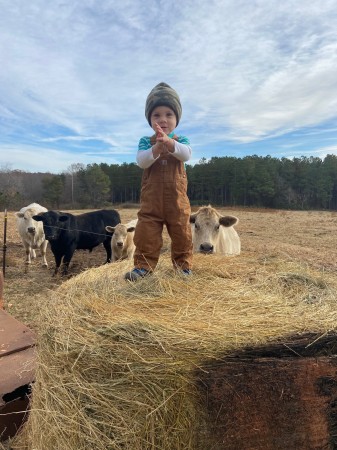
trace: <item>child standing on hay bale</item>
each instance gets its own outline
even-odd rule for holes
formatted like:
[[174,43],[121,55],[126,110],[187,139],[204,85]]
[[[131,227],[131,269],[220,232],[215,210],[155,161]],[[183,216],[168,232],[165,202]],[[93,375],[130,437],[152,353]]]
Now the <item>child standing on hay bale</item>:
[[149,124],[156,133],[151,137],[144,137],[140,139],[137,155],[137,163],[144,171],[142,179],[141,198],[141,206],[138,215],[138,221],[135,232],[134,241],[136,248],[134,256],[134,269],[125,275],[125,280],[136,281],[151,273],[156,267],[163,241],[162,236],[164,223],[171,239],[171,258],[175,269],[185,275],[191,275],[192,255],[192,239],[190,221],[191,208],[187,194],[187,178],[184,163],[190,159],[192,150],[188,138],[184,136],[177,136],[174,131],[180,120],[182,112],[180,100],[176,91],[165,83],[160,83],[152,89],[146,100],[145,115]]

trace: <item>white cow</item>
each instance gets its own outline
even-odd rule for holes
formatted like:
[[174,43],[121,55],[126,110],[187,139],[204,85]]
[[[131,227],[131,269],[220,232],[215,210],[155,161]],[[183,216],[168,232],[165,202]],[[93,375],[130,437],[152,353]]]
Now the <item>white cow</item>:
[[195,213],[190,216],[190,220],[192,229],[193,251],[207,254],[216,253],[227,255],[239,255],[241,250],[241,245],[239,236],[233,226],[238,223],[238,218],[234,216],[222,216],[213,208],[210,205],[202,207]]
[[126,224],[118,224],[114,227],[110,226],[105,227],[106,231],[113,234],[111,241],[112,255],[111,260],[112,262],[120,260],[128,259],[132,259],[134,254],[135,249],[134,238],[134,234],[135,228],[137,224],[137,219],[131,221]]
[[45,238],[42,222],[38,222],[32,219],[33,216],[43,212],[49,211],[44,207],[36,203],[33,203],[20,209],[20,211],[15,213],[17,220],[17,229],[19,233],[26,252],[26,264],[31,264],[32,259],[37,257],[36,256],[35,250],[39,248],[42,259],[43,266],[47,267],[48,265],[46,258],[46,250],[48,242]]

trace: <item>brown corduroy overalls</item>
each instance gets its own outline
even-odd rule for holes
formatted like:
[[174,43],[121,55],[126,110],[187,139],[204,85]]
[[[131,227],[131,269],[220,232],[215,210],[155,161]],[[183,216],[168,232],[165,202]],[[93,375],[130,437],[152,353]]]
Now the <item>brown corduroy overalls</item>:
[[191,209],[187,193],[187,178],[184,163],[170,154],[162,155],[148,168],[143,171],[141,192],[141,208],[138,214],[138,221],[135,232],[134,239],[136,247],[134,258],[135,267],[152,271],[156,267],[163,242],[162,235],[164,223],[171,239],[171,258],[175,268],[184,269],[191,269],[192,261],[192,238],[190,222]]

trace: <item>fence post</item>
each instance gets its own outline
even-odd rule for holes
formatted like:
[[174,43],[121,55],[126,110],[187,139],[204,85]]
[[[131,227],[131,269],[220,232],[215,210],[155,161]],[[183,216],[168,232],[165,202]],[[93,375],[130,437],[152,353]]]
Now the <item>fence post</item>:
[[6,251],[7,247],[6,243],[7,229],[7,209],[5,209],[4,216],[4,232],[3,251],[3,267],[2,269],[4,279],[5,277],[6,257]]

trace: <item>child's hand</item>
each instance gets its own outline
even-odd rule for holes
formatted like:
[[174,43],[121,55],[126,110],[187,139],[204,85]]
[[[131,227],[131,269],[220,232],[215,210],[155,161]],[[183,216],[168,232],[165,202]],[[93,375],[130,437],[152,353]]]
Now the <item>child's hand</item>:
[[157,158],[158,156],[167,154],[169,152],[166,145],[161,142],[157,142],[152,148],[152,152],[154,157]]
[[155,123],[156,135],[157,142],[158,141],[164,143],[169,141],[170,139],[162,129],[158,123]]
[[153,155],[156,159],[159,155],[164,155],[168,153],[174,153],[175,149],[174,139],[169,138],[159,125],[159,124],[155,123],[156,139],[156,143],[152,148]]

